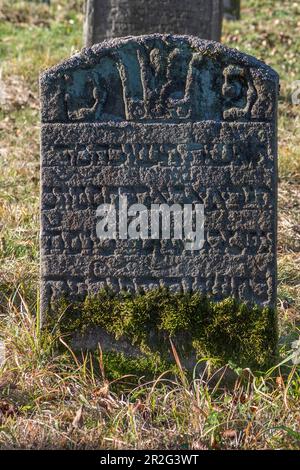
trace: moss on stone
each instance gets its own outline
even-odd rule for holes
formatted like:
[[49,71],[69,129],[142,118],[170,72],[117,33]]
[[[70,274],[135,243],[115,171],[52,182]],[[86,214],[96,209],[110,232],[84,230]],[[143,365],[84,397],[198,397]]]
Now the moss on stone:
[[151,380],[153,376],[157,376],[169,370],[175,373],[176,367],[168,362],[162,360],[158,354],[149,355],[142,357],[130,357],[123,353],[111,352],[103,353],[103,366],[105,371],[105,375],[110,381],[115,380],[120,380],[120,378],[124,377],[124,382],[140,382],[142,377],[146,381]]
[[196,292],[188,293],[175,293],[163,288],[137,294],[124,292],[117,294],[103,290],[93,297],[89,296],[83,302],[70,304],[65,300],[61,302],[55,314],[48,315],[46,323],[50,328],[60,317],[59,328],[61,334],[79,332],[83,333],[90,327],[100,327],[117,339],[124,338],[132,345],[137,347],[149,358],[155,356],[161,358],[162,362],[170,360],[170,337],[175,345],[180,357],[187,359],[191,354],[197,358],[206,357],[216,358],[222,363],[232,362],[241,367],[263,368],[271,365],[276,356],[278,337],[276,311],[268,307],[250,306],[231,298],[217,302]]

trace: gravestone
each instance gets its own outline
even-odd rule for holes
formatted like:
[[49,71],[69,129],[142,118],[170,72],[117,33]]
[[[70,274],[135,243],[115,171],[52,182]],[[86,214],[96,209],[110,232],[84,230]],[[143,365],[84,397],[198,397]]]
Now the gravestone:
[[84,45],[89,46],[111,38],[155,33],[186,34],[195,35],[205,39],[220,41],[221,37],[223,10],[222,0],[151,0],[87,0],[84,33]]
[[[192,37],[156,35],[111,40],[87,49],[43,73],[40,80],[42,125],[41,132],[41,291],[43,312],[63,296],[76,301],[107,287],[118,291],[125,289],[135,291],[166,286],[174,290],[199,290],[218,299],[231,296],[261,305],[274,306],[276,297],[276,257],[277,111],[278,76],[271,68],[254,58],[216,43]],[[153,239],[122,238],[119,233],[102,240],[97,234],[98,208],[103,204],[117,204],[121,197],[127,197],[128,205],[138,203],[148,207],[153,204],[204,205],[204,243],[200,250],[187,249],[184,240],[159,236]]]
[[240,0],[223,0],[224,12],[224,16],[226,19],[233,20],[239,20],[240,18]]

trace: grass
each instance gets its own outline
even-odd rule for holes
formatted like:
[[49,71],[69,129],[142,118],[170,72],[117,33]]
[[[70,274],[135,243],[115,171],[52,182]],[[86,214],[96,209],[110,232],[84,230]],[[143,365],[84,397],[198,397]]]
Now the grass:
[[0,385],[0,445],[2,449],[10,448],[127,449],[267,449],[298,449],[300,444],[299,418],[300,369],[290,363],[290,357],[286,357],[286,362],[262,374],[254,374],[248,369],[230,370],[234,376],[231,382],[222,380],[227,369],[216,370],[212,362],[208,360],[204,369],[199,363],[192,375],[186,373],[182,368],[180,360],[174,348],[174,362],[178,370],[166,370],[151,381],[141,375],[142,369],[136,371],[134,362],[130,375],[115,374],[116,366],[120,367],[120,357],[113,361],[100,351],[76,357],[62,338],[63,350],[58,352],[55,333],[41,335],[37,321],[19,292],[21,304],[17,309],[10,303],[10,315],[2,334],[6,337],[7,360],[2,369]]
[[[279,172],[278,309],[280,324],[280,361],[287,361],[266,372],[252,372],[248,369],[238,369],[229,363],[231,382],[220,380],[225,369],[217,372],[213,358],[209,358],[205,369],[191,376],[182,369],[180,353],[169,345],[174,358],[172,372],[156,370],[154,382],[133,362],[129,366],[130,377],[124,377],[121,357],[110,357],[98,352],[77,358],[69,348],[67,338],[62,338],[61,349],[57,349],[58,331],[55,327],[52,334],[39,332],[38,301],[38,269],[39,151],[38,72],[60,61],[82,46],[82,1],[52,0],[51,7],[27,1],[0,0],[0,63],[5,100],[0,109],[0,312],[2,319],[0,333],[6,344],[6,359],[0,374],[0,448],[73,448],[260,449],[300,449],[300,368],[291,362],[291,343],[299,337],[300,307],[299,249],[300,245],[300,107],[291,103],[292,82],[300,79],[300,63],[298,59],[300,44],[300,4],[289,0],[243,0],[241,22],[224,22],[223,42],[264,60],[279,72],[281,79],[281,93],[279,107]],[[150,364],[144,364],[144,369],[150,369]]]

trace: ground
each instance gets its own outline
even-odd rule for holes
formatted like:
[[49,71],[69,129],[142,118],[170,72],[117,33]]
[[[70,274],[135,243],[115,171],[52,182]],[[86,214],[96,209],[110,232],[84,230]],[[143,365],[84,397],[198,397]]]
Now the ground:
[[39,228],[39,122],[38,73],[81,48],[83,12],[82,1],[52,0],[50,8],[37,2],[2,0],[0,4],[0,65],[1,71],[0,144],[0,314],[2,318],[0,336],[6,340],[6,360],[0,371],[0,448],[97,448],[290,449],[300,449],[300,368],[290,361],[291,342],[299,337],[300,311],[300,220],[300,106],[292,103],[293,82],[300,79],[300,3],[289,0],[242,0],[242,19],[238,22],[224,22],[223,43],[262,59],[277,70],[281,79],[279,111],[279,178],[278,301],[281,364],[261,373],[238,369],[231,363],[226,367],[235,373],[232,383],[216,380],[224,370],[213,376],[214,364],[210,359],[202,375],[189,376],[182,368],[175,348],[173,354],[177,372],[163,373],[150,382],[138,377],[121,378],[118,374],[112,379],[112,363],[107,363],[101,352],[79,358],[75,356],[64,339],[57,338],[57,331],[40,334],[38,310]]

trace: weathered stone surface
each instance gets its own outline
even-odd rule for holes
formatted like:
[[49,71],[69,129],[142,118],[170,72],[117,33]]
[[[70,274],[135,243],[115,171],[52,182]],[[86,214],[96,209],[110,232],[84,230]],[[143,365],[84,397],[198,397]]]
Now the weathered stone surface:
[[[108,285],[117,291],[123,288],[133,290],[154,288],[163,285],[175,289],[198,289],[219,299],[230,296],[264,305],[274,305],[276,296],[276,206],[277,158],[276,121],[278,86],[277,73],[254,58],[216,43],[185,36],[152,35],[143,37],[112,40],[85,50],[41,75],[42,157],[41,244],[42,263],[41,278],[42,306],[44,310],[63,294],[77,300]],[[204,204],[205,220],[205,245],[199,251],[187,251],[182,240],[98,240],[96,233],[96,208],[103,203],[110,203],[121,194],[127,196],[129,204],[139,202],[148,206],[153,203]]]
[[225,18],[232,20],[236,20],[240,19],[240,14],[241,4],[240,0],[223,0],[224,10],[224,14]]
[[86,0],[86,13],[84,31],[84,46],[91,46],[104,40],[119,37],[157,33],[168,34],[188,34],[211,40],[220,41],[222,28],[223,9],[222,0],[151,0]]

